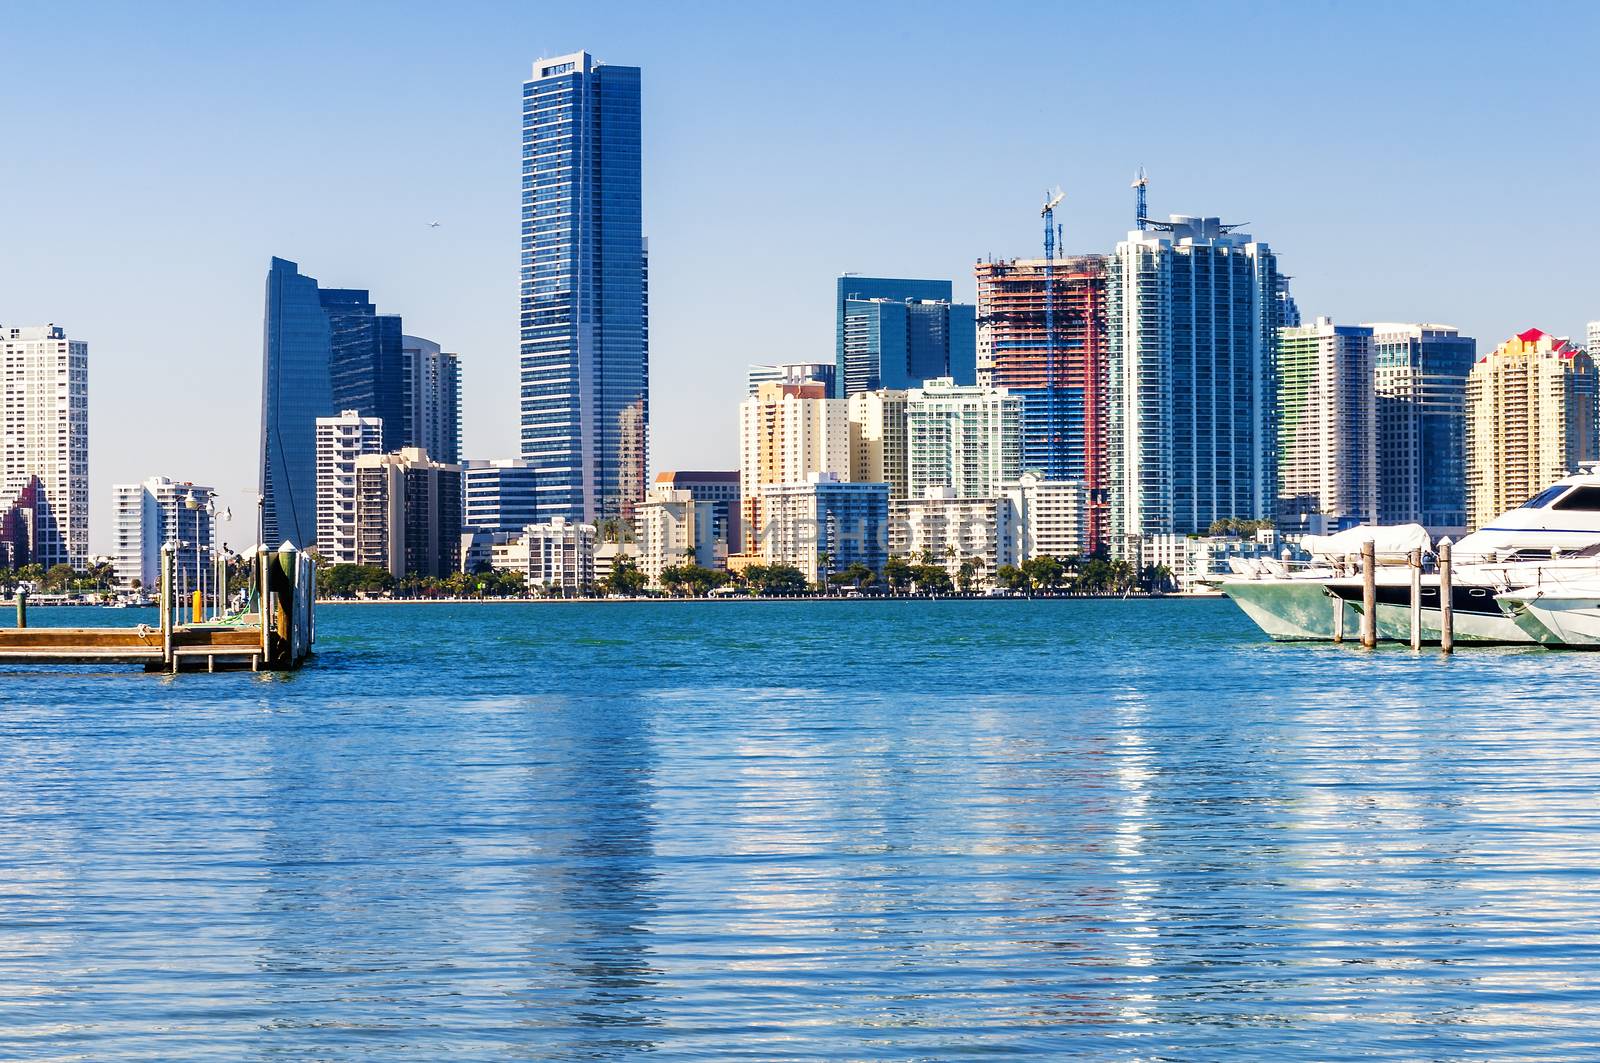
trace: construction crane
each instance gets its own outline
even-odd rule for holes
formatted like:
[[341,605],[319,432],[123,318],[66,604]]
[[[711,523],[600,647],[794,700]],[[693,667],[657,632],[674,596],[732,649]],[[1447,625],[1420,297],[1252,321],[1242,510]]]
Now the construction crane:
[[1130,187],[1136,191],[1136,226],[1139,231],[1145,231],[1147,222],[1147,194],[1148,180],[1145,169],[1141,166],[1138,170],[1135,178]]
[[1044,322],[1046,357],[1046,440],[1049,445],[1047,459],[1047,476],[1051,479],[1058,479],[1057,397],[1056,340],[1054,302],[1055,290],[1053,273],[1056,247],[1059,242],[1060,231],[1055,221],[1055,209],[1064,200],[1064,193],[1059,187],[1052,192],[1047,192],[1045,204],[1041,211],[1044,229]]

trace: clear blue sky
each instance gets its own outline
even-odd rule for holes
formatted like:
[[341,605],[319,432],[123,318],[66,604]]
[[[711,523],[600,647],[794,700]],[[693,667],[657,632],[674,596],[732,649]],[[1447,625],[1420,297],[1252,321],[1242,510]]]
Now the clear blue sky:
[[1600,312],[1596,267],[1596,11],[1590,4],[1345,3],[1168,5],[946,4],[640,4],[597,4],[6,4],[0,164],[0,323],[60,323],[91,344],[92,547],[110,549],[109,485],[161,473],[223,487],[237,515],[232,544],[251,542],[257,463],[262,289],[269,256],[285,256],[328,285],[369,288],[380,308],[464,357],[467,455],[515,454],[519,111],[521,84],[536,57],[580,49],[644,70],[646,231],[651,241],[653,467],[735,467],[737,403],[748,361],[832,357],[832,278],[844,271],[952,278],[970,298],[974,258],[1035,253],[1037,208],[1047,185],[1066,188],[1068,250],[1107,250],[1130,224],[1132,170],[1149,168],[1152,212],[1222,214],[1275,246],[1307,316],[1455,322],[1486,347],[1530,324],[1573,335]]

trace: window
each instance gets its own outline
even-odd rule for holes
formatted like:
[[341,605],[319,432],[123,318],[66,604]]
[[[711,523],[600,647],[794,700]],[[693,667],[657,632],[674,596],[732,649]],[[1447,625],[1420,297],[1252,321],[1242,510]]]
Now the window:
[[1547,489],[1525,502],[1521,508],[1536,509],[1545,507],[1567,490],[1567,485],[1558,485]]
[[1600,486],[1577,487],[1550,507],[1557,510],[1570,510],[1594,512],[1600,512]]

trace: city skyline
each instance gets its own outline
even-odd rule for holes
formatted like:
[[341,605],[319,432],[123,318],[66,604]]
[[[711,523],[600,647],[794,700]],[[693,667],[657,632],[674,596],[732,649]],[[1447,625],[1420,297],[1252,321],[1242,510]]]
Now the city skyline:
[[[361,283],[406,314],[407,330],[438,338],[467,362],[462,458],[515,457],[517,416],[506,400],[516,378],[514,242],[506,237],[517,194],[508,93],[536,58],[578,50],[644,70],[645,226],[651,237],[652,441],[650,468],[732,468],[747,363],[827,359],[833,343],[832,288],[840,272],[952,279],[957,301],[972,301],[974,259],[1038,255],[1037,208],[1044,187],[1064,184],[1065,253],[1107,252],[1132,224],[1131,172],[1148,167],[1152,215],[1191,211],[1250,222],[1285,258],[1303,314],[1345,321],[1444,321],[1487,344],[1531,326],[1582,342],[1585,322],[1599,316],[1592,274],[1543,248],[1593,244],[1596,226],[1579,206],[1595,149],[1572,133],[1596,90],[1562,68],[1537,88],[1481,73],[1502,64],[1502,41],[1554,47],[1595,19],[1582,8],[1445,20],[1439,8],[1382,13],[1383,35],[1356,14],[1262,12],[1193,29],[1185,48],[1270,54],[1311,40],[1352,49],[1336,111],[1320,78],[1287,66],[1224,151],[1196,114],[1225,104],[1249,64],[1179,98],[1180,64],[1158,64],[1142,87],[1110,89],[1114,43],[1149,28],[1107,13],[1073,19],[1082,55],[1065,71],[1042,67],[1032,28],[1045,8],[1012,7],[976,22],[948,5],[913,26],[888,14],[851,42],[828,41],[845,75],[820,89],[803,76],[805,45],[825,39],[826,12],[770,43],[759,19],[730,10],[676,17],[641,7],[588,19],[486,6],[472,27],[414,9],[377,21],[335,12],[304,47],[248,15],[227,12],[189,30],[181,48],[162,39],[171,13],[134,17],[112,8],[16,12],[19,35],[74,41],[49,57],[50,93],[6,106],[17,132],[53,146],[51,165],[13,165],[6,191],[31,205],[11,229],[34,252],[0,264],[0,322],[59,325],[91,346],[91,553],[110,551],[111,485],[166,474],[216,485],[236,515],[222,536],[237,547],[253,540],[255,441],[230,429],[259,417],[260,265],[273,253],[303,263],[311,275]],[[1058,124],[992,110],[1001,87],[932,73],[986,48],[1008,58],[1007,77],[1030,87],[1060,80],[1087,105]],[[328,134],[291,126],[306,105],[371,121],[374,133],[428,145],[439,165],[382,170]],[[385,48],[336,71],[319,59],[359,33],[430,53],[432,74],[409,86],[365,87]],[[911,123],[899,133],[841,131],[836,113],[847,104],[903,115],[914,98],[985,149],[975,160]],[[727,46],[718,65],[677,62],[687,40],[710,31]],[[763,246],[779,253],[778,277],[713,265]],[[1507,151],[1557,150],[1562,167],[1507,165]],[[248,150],[196,134],[225,112]],[[1329,138],[1361,147],[1340,164],[1307,149]],[[785,295],[785,329],[758,331],[776,289]],[[118,101],[90,100],[89,87],[110,77],[129,83]],[[830,151],[853,156],[847,179],[819,179]],[[192,90],[227,78],[238,91],[225,107]],[[1403,58],[1423,46],[1452,60],[1411,72]],[[762,102],[729,99],[749,75],[770,87]],[[177,283],[186,291],[181,329],[160,293]],[[25,50],[13,56],[21,79],[47,68]],[[287,63],[287,83],[265,78],[268,58]],[[185,416],[152,417],[178,391]],[[784,113],[779,135],[757,121],[762,113]],[[110,144],[71,132],[103,128]]]

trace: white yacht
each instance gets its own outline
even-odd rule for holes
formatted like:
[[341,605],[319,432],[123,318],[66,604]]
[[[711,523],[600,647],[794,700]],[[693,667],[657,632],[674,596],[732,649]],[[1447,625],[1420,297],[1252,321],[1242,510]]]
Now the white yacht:
[[1497,601],[1510,619],[1534,641],[1553,646],[1600,648],[1600,578],[1591,578],[1545,583],[1509,590],[1497,595]]
[[[1565,478],[1453,545],[1452,604],[1455,636],[1462,641],[1513,642],[1536,641],[1495,599],[1498,593],[1535,584],[1600,577],[1600,475],[1591,470]],[[1330,639],[1340,611],[1346,637],[1353,637],[1357,627],[1346,610],[1360,610],[1363,584],[1357,568],[1346,560],[1341,573],[1328,577],[1221,580],[1218,586],[1273,638]],[[1379,546],[1380,565],[1376,573],[1378,638],[1404,640],[1410,637],[1410,572],[1406,566],[1380,563],[1394,558],[1383,550],[1381,536],[1400,529],[1356,528],[1339,535],[1370,535]],[[1424,640],[1437,640],[1440,634],[1439,579],[1431,571],[1422,577],[1422,627]],[[1318,601],[1304,584],[1314,579],[1319,591],[1344,603],[1342,611]],[[1307,537],[1308,551],[1324,545],[1315,537]]]
[[1314,560],[1296,567],[1287,562],[1268,559],[1230,559],[1231,574],[1214,580],[1215,585],[1273,640],[1327,641],[1339,634],[1354,638],[1358,629],[1359,611],[1348,602],[1342,602],[1326,588],[1329,582],[1357,572],[1362,545],[1372,540],[1379,567],[1376,578],[1381,583],[1410,581],[1404,564],[1412,548],[1429,549],[1431,542],[1425,529],[1415,524],[1390,527],[1362,526],[1327,536],[1307,536],[1303,544]]

